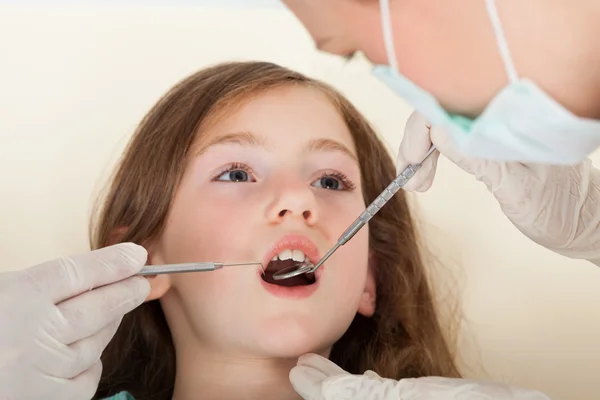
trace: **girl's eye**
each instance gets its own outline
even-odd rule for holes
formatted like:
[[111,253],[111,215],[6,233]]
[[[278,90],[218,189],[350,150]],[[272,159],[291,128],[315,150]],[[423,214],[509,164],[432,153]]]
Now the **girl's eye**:
[[336,179],[332,177],[323,177],[319,179],[315,182],[316,183],[318,187],[326,189],[339,190],[340,186],[341,186],[340,182]]
[[340,173],[334,173],[332,174],[325,174],[318,179],[313,183],[313,186],[320,188],[339,191],[342,190],[351,190],[355,188],[354,184],[344,175]]
[[247,172],[242,170],[235,170],[224,173],[220,176],[221,180],[236,182],[247,182],[249,178]]
[[214,179],[215,181],[238,182],[254,182],[255,180],[251,177],[250,173],[246,167],[239,165],[232,165],[222,172]]

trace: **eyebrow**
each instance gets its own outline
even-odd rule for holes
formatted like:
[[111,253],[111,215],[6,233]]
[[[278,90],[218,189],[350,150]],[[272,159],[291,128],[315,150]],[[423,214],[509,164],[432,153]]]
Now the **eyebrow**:
[[358,159],[347,147],[340,143],[334,140],[328,139],[314,139],[308,142],[307,148],[306,146],[307,151],[320,151],[324,152],[331,151],[338,151],[343,153],[358,163]]
[[196,152],[195,151],[196,156],[200,155],[206,151],[210,147],[220,144],[237,144],[242,146],[255,147],[262,146],[264,147],[265,143],[264,139],[253,134],[250,132],[245,131],[241,132],[234,132],[219,136],[200,144]]
[[[251,147],[265,147],[266,141],[265,139],[245,130],[244,132],[236,132],[230,133],[216,137],[201,144],[195,153],[197,157],[206,151],[209,147],[220,144],[234,144]],[[344,154],[358,163],[357,157],[344,145],[336,140],[322,138],[320,139],[311,139],[305,147],[305,151],[309,152],[314,151],[327,152],[336,151]]]

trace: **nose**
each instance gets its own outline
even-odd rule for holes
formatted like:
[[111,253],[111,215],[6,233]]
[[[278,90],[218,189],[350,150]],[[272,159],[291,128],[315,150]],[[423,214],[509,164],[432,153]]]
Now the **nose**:
[[316,207],[316,200],[312,188],[305,182],[298,179],[293,181],[286,179],[285,181],[279,180],[275,188],[273,188],[274,194],[268,207],[267,212],[267,217],[270,223],[280,223],[286,220],[300,220],[310,226],[314,225],[317,221],[318,217]]

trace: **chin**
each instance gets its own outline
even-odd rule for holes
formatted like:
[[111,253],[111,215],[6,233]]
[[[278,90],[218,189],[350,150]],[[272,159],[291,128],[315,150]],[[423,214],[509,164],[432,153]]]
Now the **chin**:
[[305,319],[290,317],[280,317],[275,321],[268,322],[264,325],[265,329],[257,337],[261,351],[270,357],[277,358],[297,358],[304,354],[314,352],[323,352],[323,350],[331,347],[343,334],[343,329],[339,334],[332,334],[333,329],[323,321],[319,323],[313,319],[310,322]]

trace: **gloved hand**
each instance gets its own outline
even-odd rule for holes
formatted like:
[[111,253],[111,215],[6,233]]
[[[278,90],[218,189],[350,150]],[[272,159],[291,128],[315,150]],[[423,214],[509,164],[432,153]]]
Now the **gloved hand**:
[[[406,125],[405,134],[401,144],[396,167],[401,170],[409,163],[418,163],[433,143],[441,153],[462,169],[484,183],[497,200],[503,212],[516,227],[533,241],[553,251],[571,258],[587,259],[600,266],[600,171],[594,168],[589,159],[575,166],[532,164],[526,164],[515,162],[499,162],[463,157],[441,128],[429,127],[427,121],[420,114],[413,112]],[[423,166],[407,184],[405,190],[425,191],[430,187],[434,178],[437,164],[437,156],[432,155]]]
[[141,304],[149,295],[150,285],[144,277],[130,277],[140,270],[146,261],[147,253],[142,247],[128,243],[109,247],[88,253],[47,262],[24,270],[0,274],[0,399],[70,399],[77,400],[90,399],[96,391],[102,370],[100,355],[116,331],[124,314]]
[[307,354],[300,357],[296,366],[290,371],[290,380],[295,390],[306,400],[423,400],[427,399],[462,400],[551,400],[548,396],[536,391],[514,388],[502,384],[479,382],[461,379],[436,377],[409,378],[398,381],[381,377],[372,371],[368,371],[362,375],[351,375],[327,359],[315,354]]

